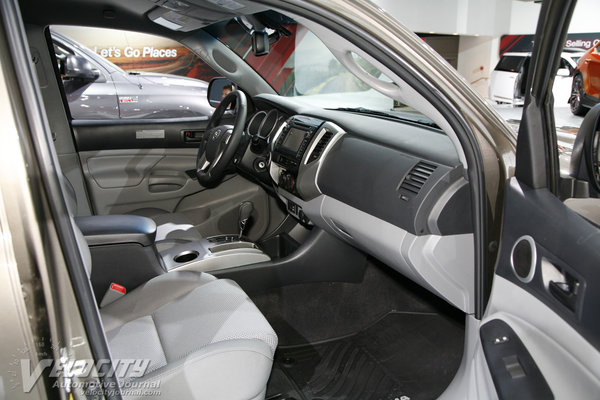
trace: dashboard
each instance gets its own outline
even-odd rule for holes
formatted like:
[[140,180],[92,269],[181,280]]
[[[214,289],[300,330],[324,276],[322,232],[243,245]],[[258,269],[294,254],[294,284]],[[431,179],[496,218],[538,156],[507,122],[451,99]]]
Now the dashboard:
[[258,95],[253,100],[256,110],[248,122],[246,132],[250,139],[240,167],[271,187],[293,217],[306,226],[316,226],[368,253],[444,298],[465,312],[472,312],[474,284],[474,253],[470,190],[465,172],[453,143],[443,131],[429,126],[346,111],[313,108],[295,99],[271,95]]

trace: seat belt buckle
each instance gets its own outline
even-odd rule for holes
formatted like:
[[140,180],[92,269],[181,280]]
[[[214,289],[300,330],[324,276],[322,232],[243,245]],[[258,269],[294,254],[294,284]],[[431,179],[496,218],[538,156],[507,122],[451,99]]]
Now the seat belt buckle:
[[100,308],[101,308],[115,301],[120,298],[126,294],[126,288],[123,286],[116,283],[111,283],[108,289],[102,299],[100,304]]

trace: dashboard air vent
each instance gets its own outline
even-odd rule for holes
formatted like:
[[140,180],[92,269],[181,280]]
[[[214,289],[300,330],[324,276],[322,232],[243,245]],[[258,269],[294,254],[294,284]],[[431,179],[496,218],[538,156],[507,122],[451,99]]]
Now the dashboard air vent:
[[328,130],[327,129],[315,147],[313,151],[309,157],[308,162],[309,163],[318,159],[327,145],[330,140],[333,136],[332,132]]
[[407,200],[417,195],[428,179],[438,166],[421,161],[414,166],[401,183],[398,190],[402,199]]

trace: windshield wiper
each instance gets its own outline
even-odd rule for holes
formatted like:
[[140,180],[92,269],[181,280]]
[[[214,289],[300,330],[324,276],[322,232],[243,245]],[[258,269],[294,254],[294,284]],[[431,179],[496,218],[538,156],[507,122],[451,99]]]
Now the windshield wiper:
[[427,119],[421,118],[413,118],[389,113],[382,111],[372,110],[361,107],[341,107],[332,110],[351,112],[359,113],[376,116],[380,116],[386,118],[391,118],[403,121],[416,123],[422,125],[429,126],[438,129],[440,129],[438,125],[432,121]]

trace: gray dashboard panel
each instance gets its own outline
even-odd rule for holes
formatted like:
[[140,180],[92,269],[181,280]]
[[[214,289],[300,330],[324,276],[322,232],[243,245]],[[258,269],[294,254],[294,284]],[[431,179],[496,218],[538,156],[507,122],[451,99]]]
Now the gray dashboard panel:
[[[448,187],[462,176],[460,169],[453,168],[421,159],[389,147],[347,135],[338,142],[325,159],[318,177],[317,184],[323,193],[354,207],[400,227],[414,234],[423,235],[431,232],[427,222],[432,206],[436,200]],[[416,179],[423,183],[420,189],[410,188],[416,192],[403,190],[405,183],[410,181],[413,174],[419,175]],[[414,171],[421,165],[431,170],[429,177]],[[456,212],[460,213],[462,206],[467,204],[456,204]],[[469,233],[470,227],[469,229],[459,233]]]
[[[328,124],[335,133],[312,167],[308,160],[315,143],[311,143],[302,159],[297,179],[298,194],[293,194],[277,186],[278,178],[287,167],[270,162],[270,174],[275,184],[276,192],[291,214],[304,221],[303,214],[316,226],[375,257],[466,313],[474,312],[474,239],[470,214],[469,186],[455,148],[450,139],[438,130],[414,124],[333,110],[313,110],[293,100],[277,98],[277,109],[285,108],[289,114],[298,113],[327,120],[320,129]],[[415,192],[406,192],[405,181],[415,178],[423,181]],[[273,103],[273,97],[258,96],[259,103]],[[429,170],[423,179],[422,171],[418,166]],[[318,133],[312,141],[316,141],[322,136]]]
[[300,99],[269,95],[261,95],[254,98],[257,102],[270,104],[274,107],[285,110],[288,115],[299,114],[318,118],[335,123],[345,131],[355,136],[384,145],[433,162],[453,167],[461,164],[457,151],[451,139],[441,130],[409,122],[402,122],[397,120],[380,118],[344,111],[317,108],[309,106]]

